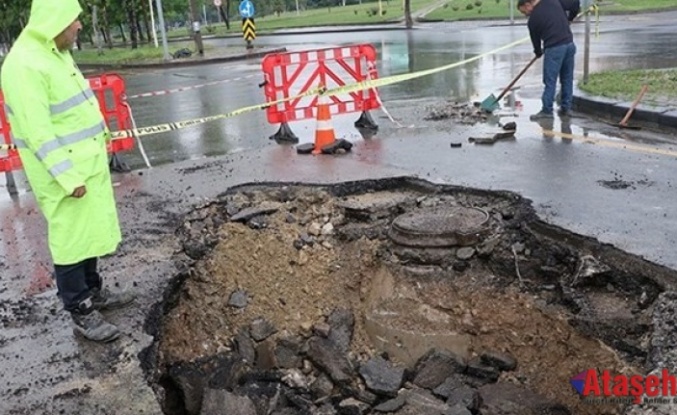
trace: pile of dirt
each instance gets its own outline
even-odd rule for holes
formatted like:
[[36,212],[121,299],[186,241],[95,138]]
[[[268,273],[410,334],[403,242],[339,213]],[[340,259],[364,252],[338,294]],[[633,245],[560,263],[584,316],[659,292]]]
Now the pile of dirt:
[[429,114],[424,118],[427,120],[437,121],[442,120],[451,120],[461,124],[470,125],[474,125],[480,122],[486,122],[488,119],[490,114],[484,111],[477,105],[472,105],[467,103],[451,102],[446,102],[443,104],[438,106],[432,107],[428,109]]
[[[617,316],[604,315],[604,306],[585,308],[585,292],[597,295],[601,291],[631,309],[642,291],[626,292],[608,274],[589,273],[583,288],[573,290],[571,280],[580,281],[581,268],[577,253],[558,247],[550,247],[524,229],[530,213],[521,200],[503,195],[489,197],[461,192],[450,195],[409,192],[376,192],[337,198],[321,188],[299,187],[244,189],[193,214],[183,226],[184,246],[198,258],[163,321],[159,347],[158,367],[168,371],[194,363],[204,371],[204,361],[219,355],[249,356],[250,370],[282,370],[279,344],[293,344],[294,358],[305,375],[315,379],[327,370],[308,357],[309,344],[335,330],[331,315],[339,310],[349,310],[353,320],[346,358],[359,366],[384,353],[367,324],[370,318],[385,327],[425,337],[430,334],[456,335],[463,346],[452,351],[471,363],[487,352],[507,353],[517,359],[517,367],[501,374],[498,384],[508,383],[534,392],[548,400],[564,404],[576,414],[621,413],[616,406],[585,405],[568,383],[572,376],[596,366],[617,373],[638,373],[626,354],[620,355],[589,330],[582,332],[570,324],[575,319],[595,322]],[[476,247],[438,249],[434,255],[406,255],[387,237],[391,222],[398,215],[433,205],[479,206],[491,214],[492,235]],[[407,363],[390,354],[393,364],[413,369],[424,356],[416,355]],[[639,346],[648,333],[640,332],[621,340]],[[647,303],[632,316],[639,321],[648,314]],[[352,384],[364,386],[364,380],[357,376]],[[369,402],[371,408],[384,400]]]

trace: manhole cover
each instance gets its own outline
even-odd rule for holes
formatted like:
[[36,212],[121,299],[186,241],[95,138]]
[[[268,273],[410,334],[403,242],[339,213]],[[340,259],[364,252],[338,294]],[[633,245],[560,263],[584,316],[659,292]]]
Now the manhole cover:
[[488,230],[487,224],[489,217],[487,212],[479,208],[461,207],[449,207],[445,208],[437,208],[412,212],[399,216],[393,222],[389,234],[392,241],[401,245],[415,247],[443,247],[472,245],[478,243]]

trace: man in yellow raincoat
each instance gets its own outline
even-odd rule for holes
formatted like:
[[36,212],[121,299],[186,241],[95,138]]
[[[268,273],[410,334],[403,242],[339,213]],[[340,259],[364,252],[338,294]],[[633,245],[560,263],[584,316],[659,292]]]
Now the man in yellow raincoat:
[[70,312],[77,331],[93,341],[110,341],[120,337],[119,329],[105,320],[98,310],[120,307],[131,302],[134,297],[128,292],[113,293],[102,287],[102,281],[97,271],[97,258],[114,252],[121,238],[106,149],[109,133],[99,108],[98,101],[74,63],[70,51],[82,26],[78,19],[82,10],[77,0],[33,0],[29,22],[4,60],[0,79],[14,143],[18,148],[25,172],[48,226],[48,243],[55,269],[57,288],[66,310]]

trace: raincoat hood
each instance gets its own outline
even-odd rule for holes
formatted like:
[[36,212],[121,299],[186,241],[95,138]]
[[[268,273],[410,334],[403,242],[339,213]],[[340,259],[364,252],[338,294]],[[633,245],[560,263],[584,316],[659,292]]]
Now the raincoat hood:
[[82,10],[78,0],[33,0],[29,20],[26,29],[38,36],[48,41],[53,39],[77,19]]

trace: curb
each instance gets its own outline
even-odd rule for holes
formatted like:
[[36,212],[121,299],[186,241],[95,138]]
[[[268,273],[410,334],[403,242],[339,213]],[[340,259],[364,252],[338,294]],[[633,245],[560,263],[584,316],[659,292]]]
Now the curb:
[[[314,29],[313,26],[288,28],[290,29],[279,28],[268,31],[263,31],[255,33],[257,37],[263,37],[279,35],[297,35],[312,34],[335,33],[367,32],[380,31],[394,31],[407,30],[403,23],[400,27],[399,22],[390,24],[381,24],[377,27],[357,27],[353,24],[325,26],[334,28],[324,30]],[[216,39],[225,39],[242,38],[242,33],[230,33],[222,35],[206,35],[202,37],[203,40]],[[192,41],[194,39],[189,36],[180,36],[182,37],[167,38],[168,42]],[[378,24],[373,24],[375,26]]]
[[111,69],[140,69],[165,68],[195,66],[209,64],[236,61],[262,57],[271,53],[282,53],[288,50],[284,47],[280,48],[270,49],[264,51],[209,58],[184,60],[174,60],[164,63],[127,64],[89,64],[83,63],[78,65],[82,70]]
[[[573,110],[583,112],[607,120],[614,122],[619,122],[625,115],[632,104],[632,102],[622,100],[590,95],[575,87],[573,99]],[[649,127],[661,127],[677,129],[677,106],[667,107],[650,106],[639,104],[634,111],[631,118],[631,122],[635,124],[640,124]]]

